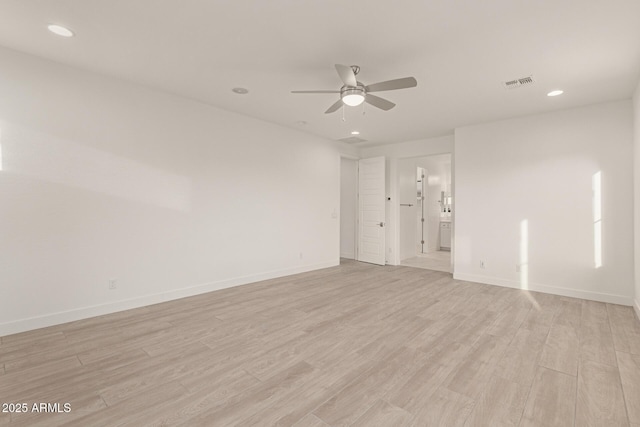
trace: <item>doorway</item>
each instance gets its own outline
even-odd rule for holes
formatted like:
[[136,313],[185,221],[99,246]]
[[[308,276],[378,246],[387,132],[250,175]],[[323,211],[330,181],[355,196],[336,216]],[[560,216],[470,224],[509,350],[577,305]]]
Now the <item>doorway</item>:
[[451,272],[451,223],[453,202],[451,180],[451,154],[436,155],[398,160],[399,229],[400,265]]
[[386,157],[379,156],[357,160],[341,157],[340,226],[340,256],[344,259],[351,259],[383,266],[387,264],[386,255],[386,217],[387,205],[385,200],[386,184]]

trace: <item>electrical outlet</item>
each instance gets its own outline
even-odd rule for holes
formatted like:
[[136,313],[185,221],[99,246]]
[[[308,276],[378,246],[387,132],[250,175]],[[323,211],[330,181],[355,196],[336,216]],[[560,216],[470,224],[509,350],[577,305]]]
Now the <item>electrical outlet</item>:
[[299,258],[302,259],[303,259],[303,254],[301,251],[299,254]]
[[108,288],[111,290],[115,290],[117,287],[117,280],[115,279],[110,279],[108,282]]
[[480,260],[480,267],[481,269],[485,269],[486,265],[485,266],[485,262],[484,260]]
[[516,273],[520,273],[521,271],[521,266],[520,264],[516,264]]

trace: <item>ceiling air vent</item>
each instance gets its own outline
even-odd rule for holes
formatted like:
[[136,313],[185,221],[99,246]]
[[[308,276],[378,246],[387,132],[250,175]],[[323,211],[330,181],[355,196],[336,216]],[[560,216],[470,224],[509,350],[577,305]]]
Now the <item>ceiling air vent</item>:
[[513,89],[517,88],[521,86],[530,85],[534,83],[535,81],[532,75],[527,77],[525,77],[508,81],[504,82],[503,81],[503,86],[507,89]]
[[340,141],[349,144],[354,144],[362,142],[365,142],[366,140],[355,136],[351,136],[351,137],[342,138],[337,141]]

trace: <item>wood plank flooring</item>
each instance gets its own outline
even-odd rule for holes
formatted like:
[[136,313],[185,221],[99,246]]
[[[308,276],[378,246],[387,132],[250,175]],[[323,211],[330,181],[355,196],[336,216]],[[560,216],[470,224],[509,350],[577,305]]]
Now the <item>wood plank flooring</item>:
[[[0,403],[27,403],[27,413],[0,413],[0,426],[134,426],[157,425],[198,426],[275,426],[318,427],[357,426],[537,426],[640,425],[640,327],[632,308],[453,280],[448,273],[405,267],[381,267],[346,260],[337,267],[261,282],[161,304],[0,338]],[[31,411],[33,403],[70,403],[71,412],[40,413]]]

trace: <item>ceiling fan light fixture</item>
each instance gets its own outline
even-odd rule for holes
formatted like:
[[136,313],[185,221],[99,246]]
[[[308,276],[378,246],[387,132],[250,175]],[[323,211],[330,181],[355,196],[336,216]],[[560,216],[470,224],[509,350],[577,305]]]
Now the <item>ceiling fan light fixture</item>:
[[342,96],[342,100],[345,105],[352,106],[356,106],[361,105],[364,101],[365,97],[361,94],[355,93],[353,94],[349,94]]
[[348,106],[356,106],[360,105],[364,102],[365,98],[365,92],[362,86],[356,87],[343,87],[341,90],[341,98],[344,104]]

